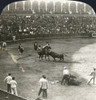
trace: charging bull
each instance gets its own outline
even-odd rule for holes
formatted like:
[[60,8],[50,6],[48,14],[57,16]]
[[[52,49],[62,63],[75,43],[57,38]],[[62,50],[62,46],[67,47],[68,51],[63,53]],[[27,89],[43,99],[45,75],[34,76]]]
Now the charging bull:
[[50,52],[49,54],[55,61],[57,57],[58,59],[59,57],[60,61],[62,61],[64,60],[64,55],[63,54],[59,54],[55,52],[51,51]]

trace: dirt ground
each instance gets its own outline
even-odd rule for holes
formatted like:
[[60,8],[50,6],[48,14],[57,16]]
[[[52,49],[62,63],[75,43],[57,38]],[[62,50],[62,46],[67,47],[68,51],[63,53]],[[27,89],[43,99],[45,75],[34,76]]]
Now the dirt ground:
[[[18,43],[8,44],[8,50],[5,51],[1,50],[0,51],[0,88],[5,90],[6,88],[6,84],[4,83],[4,79],[9,72],[12,73],[12,76],[15,76],[18,84],[17,87],[19,96],[22,96],[28,99],[29,100],[35,100],[37,97],[38,92],[39,88],[39,79],[41,78],[42,74],[45,74],[46,75],[49,82],[48,97],[46,100],[91,100],[96,100],[96,95],[95,97],[96,90],[95,85],[88,85],[86,84],[89,79],[90,76],[89,75],[93,68],[94,67],[96,68],[95,63],[96,65],[96,55],[95,57],[96,51],[96,40],[95,38],[91,39],[87,38],[69,38],[71,39],[66,38],[68,39],[63,39],[37,40],[38,43],[42,45],[45,45],[47,41],[49,42],[52,48],[52,51],[54,51],[58,53],[62,53],[68,56],[65,56],[65,60],[63,62],[59,62],[59,60],[55,61],[54,62],[52,58],[50,58],[51,60],[50,61],[46,60],[39,60],[36,50],[35,52],[33,46],[34,41],[21,42],[24,47],[24,52],[21,56],[18,52]],[[78,80],[82,82],[83,83],[79,86],[65,86],[60,84],[60,82],[62,78],[62,74],[63,68],[64,66],[68,67],[71,73],[71,74],[76,75]],[[59,83],[55,83],[55,81],[59,81]]]

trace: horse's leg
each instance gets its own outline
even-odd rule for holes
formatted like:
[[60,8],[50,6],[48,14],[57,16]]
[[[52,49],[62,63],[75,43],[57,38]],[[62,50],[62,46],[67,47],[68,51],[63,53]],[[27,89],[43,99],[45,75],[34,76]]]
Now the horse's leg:
[[48,60],[50,60],[49,54],[48,56]]
[[41,55],[41,59],[43,60],[43,55]]
[[41,56],[40,54],[39,57],[39,61],[41,57]]
[[46,59],[46,53],[45,55],[45,61]]
[[60,61],[63,61],[63,58],[60,58]]
[[64,57],[62,57],[62,61],[64,61]]
[[68,76],[66,80],[67,85],[69,85],[69,83],[70,77]]
[[58,60],[61,61],[61,58]]
[[55,59],[54,57],[54,61],[57,61]]
[[64,58],[62,58],[62,61],[64,61]]
[[47,57],[49,61],[50,60],[49,57],[49,55],[47,54],[45,54],[45,60]]

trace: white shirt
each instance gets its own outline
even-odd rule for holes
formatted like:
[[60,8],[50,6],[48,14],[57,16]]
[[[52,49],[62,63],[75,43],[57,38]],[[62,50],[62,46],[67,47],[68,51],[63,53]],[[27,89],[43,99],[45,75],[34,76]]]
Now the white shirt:
[[48,83],[47,79],[41,78],[39,82],[40,84],[40,88],[44,89],[48,89]]
[[63,75],[69,75],[69,70],[68,69],[64,69],[63,71]]
[[6,81],[7,84],[10,84],[10,82],[12,79],[12,77],[10,76],[8,76],[3,80]]
[[7,46],[6,42],[2,42],[4,43],[2,44],[3,46]]
[[17,83],[15,80],[12,80],[10,81],[11,87],[12,88],[16,87]]
[[16,39],[16,36],[13,36],[13,41],[17,40]]

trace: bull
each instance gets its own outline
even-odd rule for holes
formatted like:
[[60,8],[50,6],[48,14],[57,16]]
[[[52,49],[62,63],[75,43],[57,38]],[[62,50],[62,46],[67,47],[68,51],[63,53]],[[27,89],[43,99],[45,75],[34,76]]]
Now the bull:
[[50,50],[49,54],[55,61],[57,57],[58,59],[59,57],[60,61],[64,61],[64,55],[63,54],[59,54],[55,52],[51,51]]

